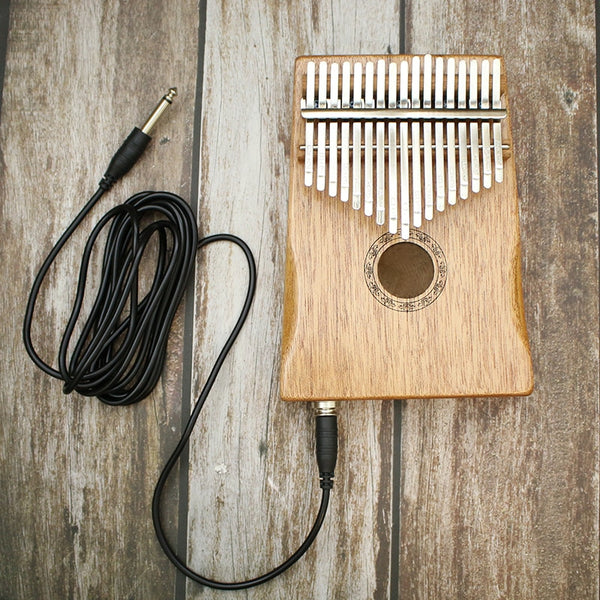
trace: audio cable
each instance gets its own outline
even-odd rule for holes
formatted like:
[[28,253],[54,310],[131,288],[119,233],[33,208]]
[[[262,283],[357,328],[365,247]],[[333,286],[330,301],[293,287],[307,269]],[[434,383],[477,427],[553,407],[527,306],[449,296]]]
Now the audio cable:
[[[28,299],[23,326],[23,341],[30,358],[45,373],[62,381],[65,395],[74,391],[85,396],[95,396],[104,403],[115,406],[124,406],[139,402],[152,392],[161,375],[165,361],[168,336],[175,313],[182,299],[192,272],[197,250],[210,244],[225,241],[241,247],[247,262],[249,279],[245,301],[235,325],[212,368],[177,444],[161,473],[155,488],[152,503],[152,519],[159,544],[172,563],[189,578],[205,586],[226,590],[245,589],[262,584],[281,574],[299,560],[311,546],[322,526],[327,511],[337,456],[337,420],[334,402],[318,402],[316,410],[316,450],[322,496],[316,519],[305,540],[289,558],[268,573],[245,581],[221,582],[205,577],[194,571],[174,551],[165,534],[161,519],[161,496],[170,474],[186,446],[202,409],[220,370],[249,313],[256,288],[256,266],[251,250],[243,240],[233,234],[216,234],[198,240],[196,219],[188,204],[174,193],[148,191],[135,194],[123,203],[109,210],[92,229],[84,248],[73,305],[58,350],[58,368],[41,358],[34,345],[31,332],[36,303],[45,278],[63,247],[101,198],[140,158],[151,140],[150,132],[178,93],[171,87],[141,128],[135,127],[113,157],[95,192],[60,237],[44,261],[35,279]],[[82,311],[92,256],[104,238],[101,273],[88,314],[83,318]],[[150,261],[154,268],[149,289],[141,268]]]

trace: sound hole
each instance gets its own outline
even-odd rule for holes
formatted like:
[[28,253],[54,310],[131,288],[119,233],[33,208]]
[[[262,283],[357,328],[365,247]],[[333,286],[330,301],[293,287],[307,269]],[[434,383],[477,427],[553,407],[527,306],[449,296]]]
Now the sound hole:
[[426,291],[433,282],[435,271],[432,259],[428,252],[420,245],[409,242],[402,242],[390,245],[380,256],[377,265],[377,274],[382,287],[390,294],[398,298],[409,299],[418,297]]

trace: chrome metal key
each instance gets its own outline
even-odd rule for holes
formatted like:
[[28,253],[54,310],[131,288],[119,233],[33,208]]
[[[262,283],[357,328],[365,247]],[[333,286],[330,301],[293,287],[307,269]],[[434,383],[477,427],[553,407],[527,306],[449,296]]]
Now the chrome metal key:
[[[484,120],[481,127],[482,149],[482,172],[483,170],[482,184],[484,188],[491,188],[492,180],[491,150],[490,141],[490,123]],[[489,98],[490,72],[490,67],[489,60],[483,59],[481,69],[481,109],[488,109],[490,106]]]
[[[421,178],[420,123],[414,120],[411,125],[412,165],[412,194],[413,226],[420,227],[422,223],[422,207]],[[412,61],[411,78],[411,108],[416,109],[420,108],[420,57],[414,56]]]
[[[337,194],[338,172],[338,154],[337,149],[338,141],[338,126],[337,121],[331,121],[329,125],[329,196],[334,198]],[[332,62],[330,72],[330,94],[329,107],[335,109],[340,108],[339,89],[339,65]]]
[[[376,223],[380,225],[384,225],[385,215],[385,123],[379,120],[376,125]],[[377,108],[385,108],[385,81],[386,77],[384,60],[379,60],[377,64]]]
[[[455,125],[455,122],[448,122],[446,127],[447,129],[447,166],[448,194],[448,204],[453,206],[456,202],[457,194],[456,169]],[[448,109],[453,109],[455,105],[455,85],[456,67],[454,58],[449,58],[447,62],[446,105]]]
[[[350,123],[344,120],[341,125],[341,163],[340,198],[343,202],[347,202],[349,198],[349,190],[350,186],[349,173],[349,129]],[[342,66],[342,108],[350,108],[350,80],[351,70],[350,63],[346,61]]]
[[[325,190],[326,180],[326,121],[319,121],[317,127],[317,169],[316,186],[317,190],[321,191]],[[319,66],[318,95],[318,108],[327,108],[328,67],[326,61],[320,61]]]
[[[423,156],[424,183],[425,201],[425,219],[430,220],[433,218],[433,184],[432,161],[432,124],[430,120],[423,123],[423,135],[424,139]],[[432,58],[429,54],[424,56],[423,83],[423,108],[431,108],[432,68]]]
[[[435,124],[435,149],[436,193],[436,207],[438,211],[443,211],[445,207],[445,197],[444,156],[444,125],[442,121],[438,120]],[[442,58],[438,56],[435,63],[435,108],[440,109],[444,108],[444,62]]]
[[[459,194],[461,199],[466,199],[468,195],[469,184],[468,179],[467,137],[467,126],[466,122],[458,122],[458,129],[459,151]],[[466,75],[467,69],[465,60],[459,60],[458,87],[458,108],[466,108],[466,91],[467,87],[466,80]]]
[[[307,121],[305,127],[305,186],[311,186],[313,179],[313,163],[314,123]],[[310,108],[315,106],[315,63],[311,60],[307,65],[307,91],[304,106]]]
[[[360,121],[353,122],[353,134],[352,153],[353,157],[352,164],[352,205],[354,209],[360,209],[361,205],[361,169],[362,165],[361,138],[361,131],[362,125]],[[362,64],[357,62],[354,65],[353,109],[361,109],[363,106],[362,93]]]
[[[479,145],[479,138],[478,134],[479,126],[477,122],[472,121],[470,124],[470,136],[471,164],[471,188],[474,193],[478,193],[480,189]],[[478,109],[478,65],[476,60],[470,60],[469,85],[469,109]]]
[[[373,212],[373,122],[368,120],[365,124],[365,136],[364,159],[365,170],[364,195],[364,212],[366,216],[372,216]],[[375,109],[374,94],[374,63],[370,61],[366,63],[365,72],[365,108],[370,109]]]
[[[408,239],[410,235],[410,192],[409,169],[408,127],[408,122],[401,122],[400,127],[400,222],[401,238]],[[400,81],[399,104],[401,108],[408,108],[410,104],[408,97],[408,76],[409,66],[407,61],[402,61],[400,67]]]
[[[397,233],[398,227],[398,180],[397,175],[398,171],[397,152],[397,124],[389,121],[388,127],[388,216],[389,232],[393,234]],[[398,79],[397,68],[397,64],[392,62],[389,66],[388,73],[388,108],[396,109],[397,103],[397,83]]]
[[[502,131],[500,122],[494,122],[493,126],[494,140],[494,153],[495,179],[498,183],[503,181],[503,168],[502,145]],[[501,81],[500,72],[500,59],[494,59],[492,66],[492,109],[501,109],[500,86]]]

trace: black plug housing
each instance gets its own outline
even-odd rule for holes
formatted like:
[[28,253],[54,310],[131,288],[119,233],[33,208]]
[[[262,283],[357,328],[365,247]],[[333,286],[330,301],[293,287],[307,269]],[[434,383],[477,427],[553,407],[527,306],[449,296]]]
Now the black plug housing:
[[145,150],[151,139],[149,134],[156,123],[167,107],[171,105],[177,93],[177,88],[171,88],[160,101],[141,128],[135,127],[112,158],[102,180],[99,185],[104,190],[108,190],[117,181],[127,173],[139,159]]
[[316,453],[320,479],[320,486],[331,489],[333,485],[332,478],[333,480],[337,457],[337,438],[338,434],[337,425],[337,416],[333,414],[317,415],[316,420]]
[[133,166],[141,156],[152,138],[139,128],[135,127],[114,155],[104,175],[104,179],[109,181],[112,184],[126,174]]

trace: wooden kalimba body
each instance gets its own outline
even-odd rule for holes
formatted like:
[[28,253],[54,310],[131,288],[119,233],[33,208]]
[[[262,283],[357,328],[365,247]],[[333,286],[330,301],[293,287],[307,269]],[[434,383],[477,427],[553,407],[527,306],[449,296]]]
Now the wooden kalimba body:
[[281,395],[286,400],[387,399],[474,396],[523,395],[531,393],[533,380],[521,289],[518,201],[505,78],[501,58],[474,56],[435,57],[427,56],[353,56],[301,57],[296,61],[282,354]]

